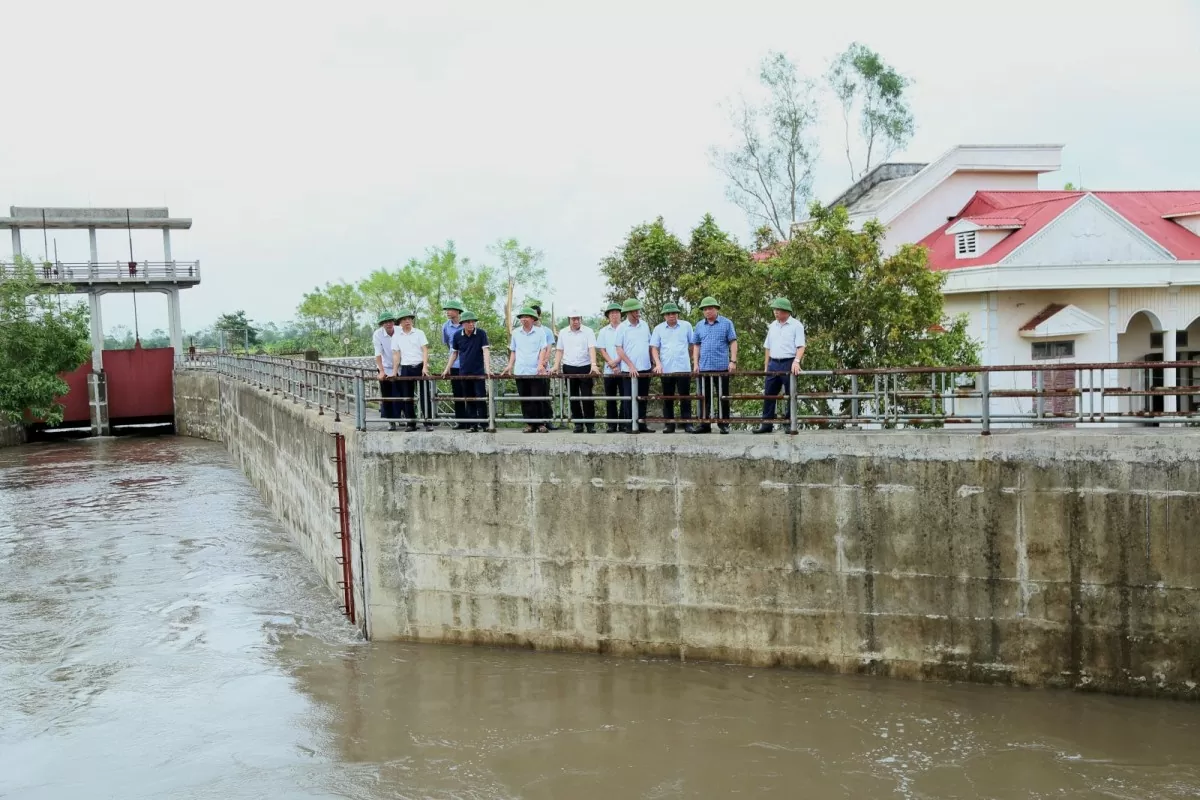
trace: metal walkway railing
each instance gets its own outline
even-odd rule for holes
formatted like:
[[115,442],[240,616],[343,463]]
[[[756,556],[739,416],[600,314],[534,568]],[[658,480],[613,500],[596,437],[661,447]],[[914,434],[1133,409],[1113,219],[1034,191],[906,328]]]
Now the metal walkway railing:
[[[428,426],[452,423],[491,431],[510,424],[535,429],[556,424],[635,429],[633,422],[715,426],[777,424],[793,434],[803,427],[883,428],[971,427],[986,434],[996,427],[1059,426],[1078,424],[1200,424],[1200,362],[1051,363],[995,367],[968,366],[819,371],[775,376],[764,372],[681,374],[672,394],[632,391],[628,380],[617,383],[602,375],[458,376],[444,378],[439,375],[389,378],[379,382],[375,370],[279,357],[231,355],[181,356],[181,369],[211,369],[318,409],[352,418],[360,431],[396,421]],[[763,405],[775,399],[777,418],[765,419]],[[763,383],[774,376],[782,386],[768,395]],[[661,375],[640,374],[661,385]],[[681,414],[664,415],[669,403]],[[681,405],[692,404],[686,415]]]

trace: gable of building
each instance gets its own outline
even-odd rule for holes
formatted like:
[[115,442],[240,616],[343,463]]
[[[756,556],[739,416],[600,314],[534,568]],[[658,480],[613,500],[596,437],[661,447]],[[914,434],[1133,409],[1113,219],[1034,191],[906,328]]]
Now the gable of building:
[[1087,264],[1120,263],[1140,264],[1175,261],[1172,253],[1093,194],[1086,194],[1058,214],[1039,230],[1001,259],[993,259],[993,263],[1016,266],[1063,266]]

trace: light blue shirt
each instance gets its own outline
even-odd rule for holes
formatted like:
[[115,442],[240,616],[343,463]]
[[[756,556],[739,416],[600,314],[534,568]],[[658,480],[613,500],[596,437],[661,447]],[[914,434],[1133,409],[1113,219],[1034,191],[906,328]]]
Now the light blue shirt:
[[514,375],[537,375],[541,351],[547,347],[544,332],[537,327],[532,327],[527,334],[522,327],[513,332],[509,346],[510,351],[516,355],[513,372]]
[[[616,344],[622,348],[629,359],[638,371],[649,371],[651,367],[651,359],[649,349],[651,332],[648,323],[643,319],[635,326],[628,320],[623,321],[618,330]],[[628,366],[622,361],[621,372],[628,372]]]
[[693,333],[691,323],[679,319],[674,327],[669,326],[665,321],[656,326],[651,337],[650,346],[658,348],[660,361],[664,373],[686,373],[691,371],[691,363],[689,355],[689,347]]
[[[448,319],[443,323],[442,330],[442,336],[444,344],[453,351],[452,342],[455,334],[462,329],[461,323],[455,324]],[[456,368],[460,368],[460,358],[456,357],[451,367]]]
[[556,341],[554,333],[550,326],[544,325],[536,325],[535,329],[539,328],[545,332],[546,342],[547,345],[553,347]]
[[[618,360],[617,347],[618,335],[620,328],[620,323],[615,327],[610,324],[606,324],[596,335],[596,346],[598,350],[603,350],[611,360]],[[614,370],[605,363],[603,373],[607,375],[611,375],[615,374]]]

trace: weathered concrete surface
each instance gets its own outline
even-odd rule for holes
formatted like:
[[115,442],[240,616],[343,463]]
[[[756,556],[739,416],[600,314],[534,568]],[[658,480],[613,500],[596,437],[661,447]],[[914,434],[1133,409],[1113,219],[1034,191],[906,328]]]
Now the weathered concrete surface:
[[0,447],[14,446],[23,444],[27,441],[25,428],[23,426],[0,422]]
[[[970,433],[813,433],[792,437],[694,437],[352,432],[311,410],[227,379],[191,384],[180,375],[176,401],[181,432],[211,425],[184,417],[218,414],[221,438],[333,587],[335,574],[328,429],[346,431],[350,456],[354,538],[372,638],[491,644],[819,668],[834,671],[1197,697],[1200,674],[1200,432],[1182,429],[1161,432],[1055,431],[983,436]],[[215,386],[221,403],[202,402]]]
[[993,436],[939,433],[815,433],[763,442],[750,436],[671,440],[660,437],[542,437],[372,433],[361,436],[371,625],[374,637],[483,643],[822,668],[837,671],[1195,696],[1200,677],[1200,531],[1200,434],[1173,431],[1141,436],[1088,433]]
[[[354,450],[352,423],[333,423],[333,416],[322,416],[295,403],[215,373],[195,370],[176,370],[175,377],[176,430],[182,435],[223,442],[276,517],[282,521],[336,598],[342,601],[339,529],[336,486],[335,444],[332,432],[346,435],[348,453]],[[359,534],[361,526],[351,522],[351,539],[358,608],[363,608]],[[351,478],[351,513],[355,517],[356,497]]]

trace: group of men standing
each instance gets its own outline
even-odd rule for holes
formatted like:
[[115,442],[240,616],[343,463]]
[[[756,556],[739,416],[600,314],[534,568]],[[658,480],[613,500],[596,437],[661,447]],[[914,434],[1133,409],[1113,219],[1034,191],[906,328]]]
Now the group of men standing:
[[[729,433],[729,373],[737,371],[737,334],[732,321],[720,314],[720,304],[711,295],[700,302],[702,318],[694,325],[680,318],[680,308],[672,302],[662,305],[663,321],[652,329],[642,317],[643,304],[635,298],[605,307],[606,323],[598,333],[585,325],[578,309],[568,310],[568,324],[557,335],[541,323],[541,302],[531,298],[516,314],[520,323],[510,334],[508,363],[499,375],[515,377],[527,432],[545,432],[553,427],[549,375],[558,375],[567,379],[575,433],[595,433],[597,424],[594,379],[602,376],[608,432],[651,432],[644,420],[652,376],[660,376],[665,434],[677,431],[676,405],[684,432],[711,433],[712,423],[692,421],[692,379],[697,380],[703,420],[716,418],[719,433]],[[391,381],[386,378],[428,376],[428,343],[422,331],[413,327],[414,313],[406,309],[395,315],[381,315],[375,337],[375,350],[385,417],[394,430],[400,417],[408,419],[407,430],[417,429],[414,386],[421,386],[418,400],[427,429],[432,429],[432,381]],[[472,432],[485,429],[485,380],[455,376],[492,376],[488,334],[477,326],[477,317],[456,301],[446,302],[442,338],[451,355],[442,376],[452,381],[457,426]],[[776,298],[770,303],[776,320],[769,325],[764,344],[764,421],[754,433],[769,433],[776,415],[776,396],[788,394],[790,374],[799,374],[805,350],[805,333],[787,298]]]

